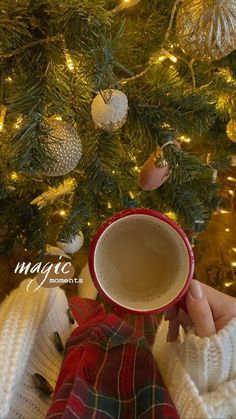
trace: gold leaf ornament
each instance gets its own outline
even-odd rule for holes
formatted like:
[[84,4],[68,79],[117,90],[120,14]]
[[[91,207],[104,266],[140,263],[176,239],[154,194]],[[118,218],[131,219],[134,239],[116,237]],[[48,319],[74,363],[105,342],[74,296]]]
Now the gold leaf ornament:
[[176,29],[180,46],[185,53],[191,57],[203,61],[216,61],[221,59],[229,54],[236,49],[236,0],[184,0],[178,11],[176,22]]

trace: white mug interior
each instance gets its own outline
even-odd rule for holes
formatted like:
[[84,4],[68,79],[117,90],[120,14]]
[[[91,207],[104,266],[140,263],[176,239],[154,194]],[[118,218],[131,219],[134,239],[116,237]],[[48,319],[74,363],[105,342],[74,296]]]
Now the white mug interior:
[[174,227],[162,220],[153,216],[144,214],[127,215],[115,221],[104,230],[97,242],[94,255],[94,268],[98,283],[106,295],[115,302],[127,309],[141,311],[158,310],[174,301],[185,286],[190,270],[190,259],[186,243]]

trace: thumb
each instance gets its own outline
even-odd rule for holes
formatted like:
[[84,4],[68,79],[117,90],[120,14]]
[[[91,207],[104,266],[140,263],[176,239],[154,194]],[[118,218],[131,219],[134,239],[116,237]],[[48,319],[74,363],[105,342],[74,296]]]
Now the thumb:
[[209,337],[216,333],[216,330],[212,314],[211,309],[200,282],[193,280],[191,284],[188,292],[186,298],[186,306],[190,317],[194,325],[196,334],[201,338],[205,337]]

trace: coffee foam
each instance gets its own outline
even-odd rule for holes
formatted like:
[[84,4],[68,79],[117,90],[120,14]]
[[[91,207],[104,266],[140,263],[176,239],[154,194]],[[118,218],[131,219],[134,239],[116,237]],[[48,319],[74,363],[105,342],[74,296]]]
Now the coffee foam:
[[129,308],[136,310],[150,310],[159,308],[171,302],[179,293],[185,284],[189,269],[189,258],[186,246],[180,235],[168,223],[149,215],[138,214],[124,217],[111,224],[102,234],[97,243],[95,253],[95,270],[97,278],[104,292],[114,300],[123,306]]

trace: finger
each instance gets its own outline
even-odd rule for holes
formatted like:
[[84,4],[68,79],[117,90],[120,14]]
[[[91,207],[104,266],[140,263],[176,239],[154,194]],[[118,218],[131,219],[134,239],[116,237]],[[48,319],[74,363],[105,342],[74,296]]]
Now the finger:
[[174,342],[178,338],[179,332],[179,327],[180,325],[178,317],[173,318],[175,319],[169,321],[169,326],[167,338],[167,342]]
[[182,309],[180,309],[179,312],[179,320],[182,327],[184,328],[185,332],[191,327],[193,326],[192,320],[191,319],[189,315]]
[[[236,299],[221,292],[205,284],[201,284],[204,291],[205,296],[206,296],[211,308],[211,309],[215,323],[216,323],[220,321],[221,323],[223,317],[229,319],[234,316],[236,316]],[[225,323],[221,326],[223,327],[226,323]]]
[[198,281],[194,280],[191,283],[189,290],[186,297],[186,304],[188,312],[191,319],[195,328],[196,334],[200,337],[208,337],[213,335],[216,331],[212,313],[210,306],[201,285]]

